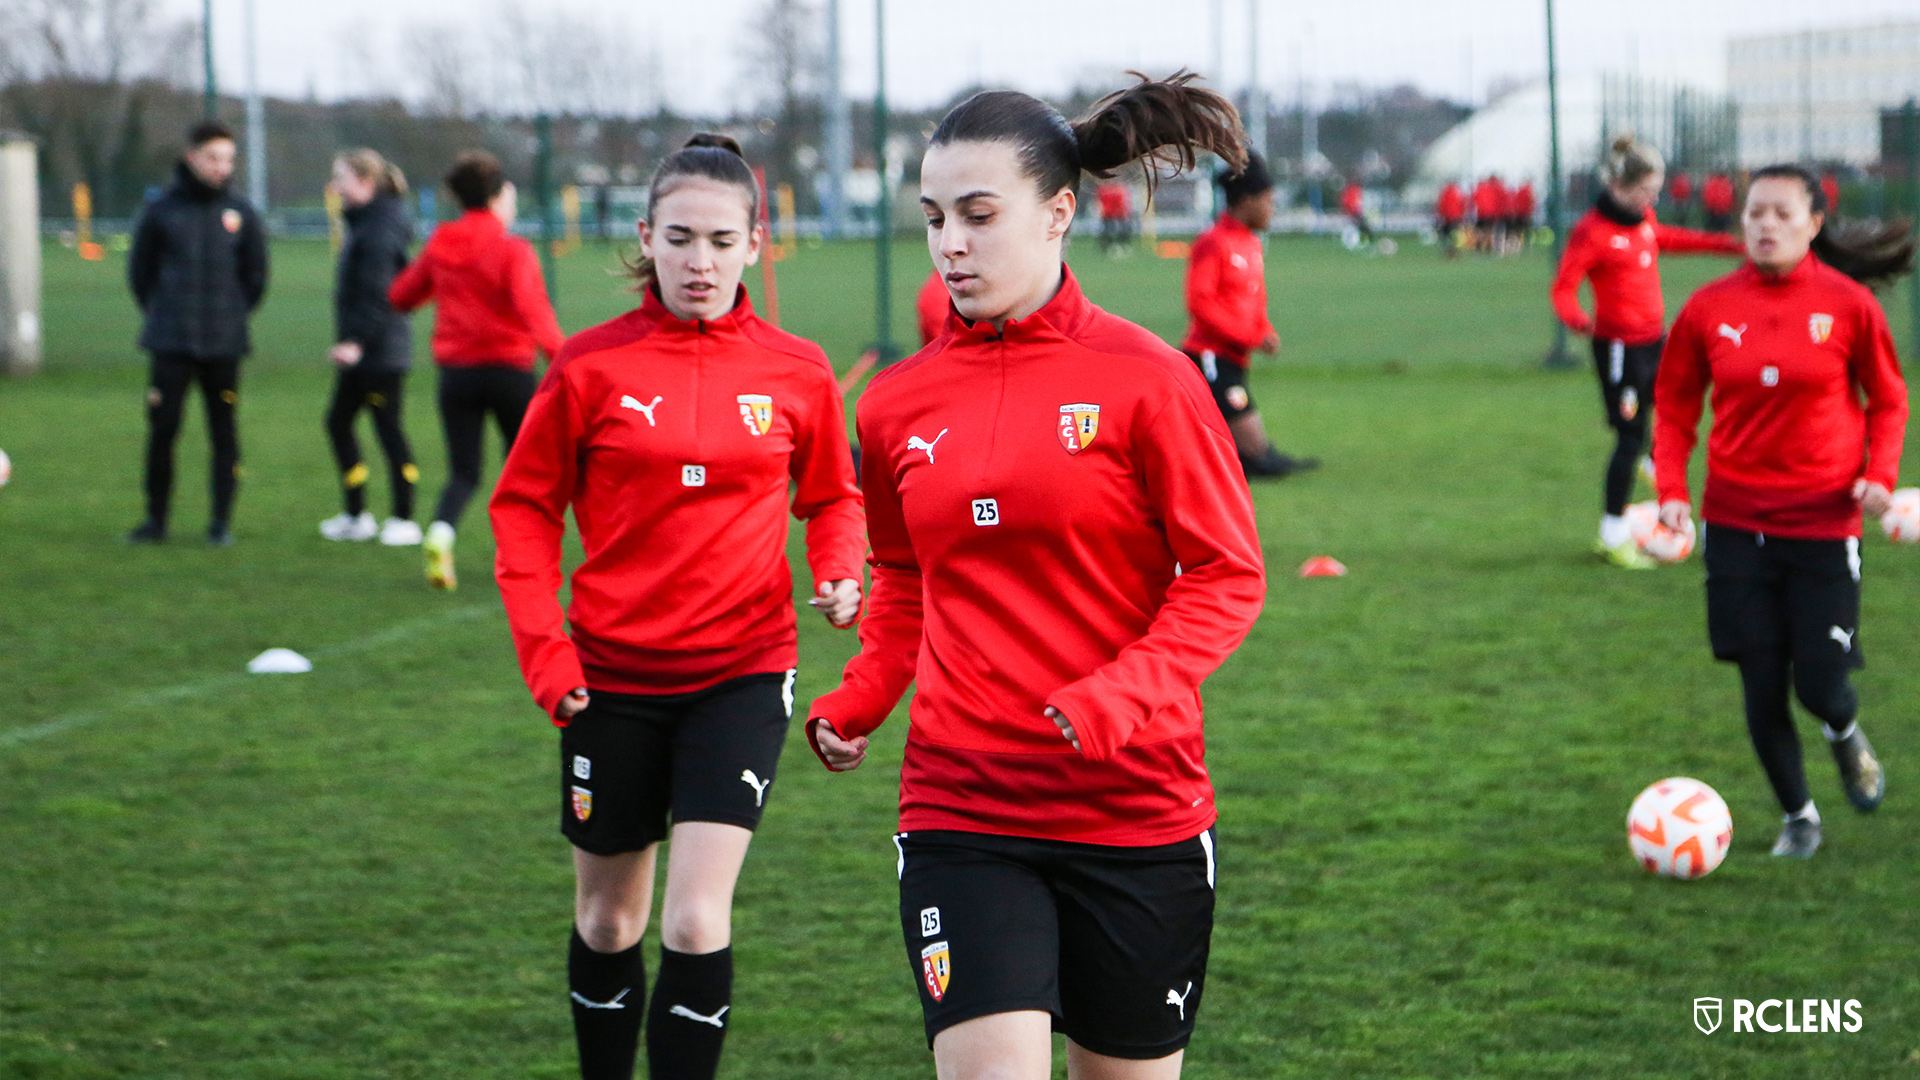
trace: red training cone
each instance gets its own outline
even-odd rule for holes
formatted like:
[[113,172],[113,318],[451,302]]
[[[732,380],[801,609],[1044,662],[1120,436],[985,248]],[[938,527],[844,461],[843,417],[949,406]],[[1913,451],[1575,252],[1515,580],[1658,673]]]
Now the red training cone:
[[1301,565],[1298,575],[1303,578],[1320,577],[1344,577],[1348,571],[1346,566],[1330,556],[1321,555],[1310,558]]

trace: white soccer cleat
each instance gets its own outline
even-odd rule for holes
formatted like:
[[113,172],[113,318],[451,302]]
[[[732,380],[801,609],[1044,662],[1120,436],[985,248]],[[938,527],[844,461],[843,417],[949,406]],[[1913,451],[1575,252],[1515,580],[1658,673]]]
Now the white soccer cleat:
[[319,529],[322,537],[330,541],[363,542],[373,538],[380,530],[372,513],[363,512],[358,517],[342,513],[320,523]]
[[390,516],[381,528],[378,539],[383,546],[420,546],[423,541],[423,531],[415,521]]

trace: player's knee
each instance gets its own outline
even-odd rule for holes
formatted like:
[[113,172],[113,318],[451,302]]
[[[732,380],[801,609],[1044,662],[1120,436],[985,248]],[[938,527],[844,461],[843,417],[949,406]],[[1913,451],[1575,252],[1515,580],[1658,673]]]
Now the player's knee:
[[1853,720],[1857,711],[1857,696],[1846,669],[1838,666],[1818,665],[1798,665],[1795,672],[1795,695],[1808,711],[1830,726],[1841,727]]
[[610,953],[625,951],[639,941],[645,929],[646,915],[644,911],[631,911],[610,907],[596,908],[580,913],[576,920],[576,927],[583,941],[595,952]]
[[730,942],[730,914],[725,905],[696,903],[675,906],[663,914],[661,932],[663,945],[676,952],[694,954],[706,954],[727,947]]

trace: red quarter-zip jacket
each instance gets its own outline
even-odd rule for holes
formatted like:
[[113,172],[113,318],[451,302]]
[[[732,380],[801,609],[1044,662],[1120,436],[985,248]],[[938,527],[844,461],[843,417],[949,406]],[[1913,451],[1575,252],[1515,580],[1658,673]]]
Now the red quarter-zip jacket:
[[[1608,201],[1606,206],[1596,205],[1570,230],[1567,247],[1551,291],[1551,300],[1560,319],[1573,331],[1634,345],[1656,342],[1665,331],[1664,306],[1657,260],[1662,251],[1738,254],[1744,250],[1739,240],[1723,234],[1703,232],[1658,223],[1651,207],[1636,217]],[[1583,278],[1591,278],[1596,312],[1590,319],[1579,303],[1579,288]]]
[[489,210],[468,210],[460,219],[437,226],[416,260],[392,282],[388,299],[400,312],[409,312],[432,300],[438,304],[431,346],[436,363],[450,367],[504,364],[524,370],[533,369],[536,346],[551,358],[558,354],[564,339],[545,291],[537,257],[530,242],[509,233],[499,218]]
[[[1149,333],[1090,304],[1069,271],[1056,297],[1031,317],[1007,322],[1002,333],[954,317],[934,344],[874,379],[857,405],[874,582],[859,655],[848,664],[840,687],[812,703],[808,734],[823,717],[844,737],[865,736],[881,724],[910,683],[915,684],[901,783],[901,829],[947,829],[1127,846],[1177,842],[1201,833],[1216,817],[1204,756],[1200,684],[1241,642],[1262,608],[1266,581],[1251,503],[1230,435],[1194,364]],[[1076,752],[1043,711],[1052,705],[1071,720],[1083,749]]]
[[[807,557],[816,582],[860,578],[864,520],[847,442],[841,396],[823,350],[757,318],[742,288],[732,312],[717,320],[685,322],[673,317],[650,288],[641,308],[569,338],[534,397],[490,502],[498,580],[524,676],[536,702],[549,714],[575,686],[646,695],[691,692],[741,675],[789,670],[797,661],[793,584],[785,552],[789,487],[792,514],[807,521]],[[561,540],[570,506],[587,556],[574,574],[564,626],[559,602]]]
[[1908,412],[1906,388],[1885,316],[1871,291],[1809,254],[1796,268],[1779,278],[1765,275],[1750,263],[1701,289],[1688,300],[1667,340],[1656,385],[1653,455],[1661,501],[1690,501],[1687,473],[1707,388],[1711,384],[1713,413],[1702,518],[1710,523],[1794,538],[1837,539],[1859,536],[1863,517],[1850,488],[1861,477],[1895,488]]
[[1241,221],[1227,213],[1196,239],[1190,253],[1185,296],[1191,325],[1181,348],[1193,354],[1211,351],[1219,358],[1245,366],[1249,353],[1274,330],[1268,316],[1263,249],[1259,237]]

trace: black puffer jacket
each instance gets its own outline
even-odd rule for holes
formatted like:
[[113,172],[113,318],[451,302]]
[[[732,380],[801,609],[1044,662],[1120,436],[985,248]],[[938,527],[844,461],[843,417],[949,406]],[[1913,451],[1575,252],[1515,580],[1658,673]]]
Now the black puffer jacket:
[[393,279],[409,264],[413,227],[401,199],[383,194],[367,204],[346,211],[347,234],[339,258],[335,290],[336,340],[358,342],[363,350],[360,368],[401,373],[410,369],[412,345],[410,318],[395,311],[387,297]]
[[239,195],[206,185],[182,162],[176,165],[176,183],[144,210],[137,225],[129,261],[129,284],[145,318],[139,344],[148,350],[211,358],[236,358],[249,352],[248,317],[264,296],[268,278],[268,258],[263,227],[257,212]]

